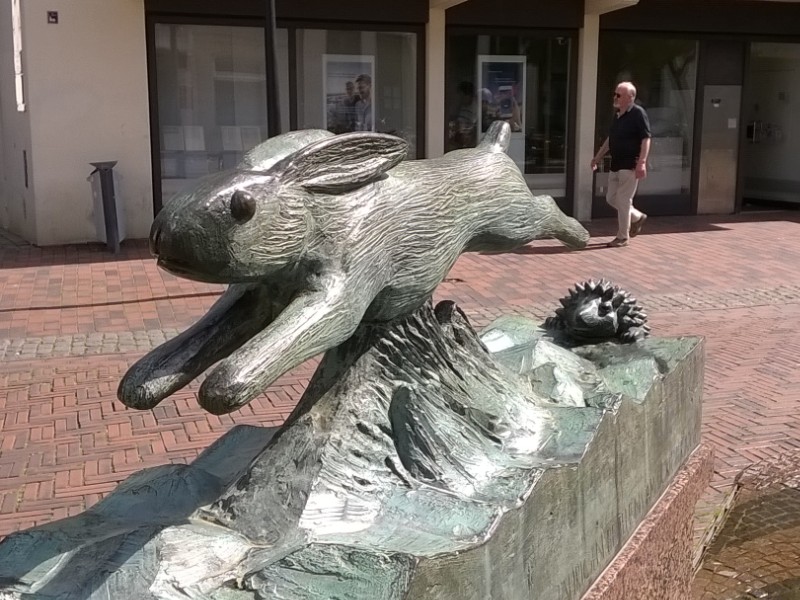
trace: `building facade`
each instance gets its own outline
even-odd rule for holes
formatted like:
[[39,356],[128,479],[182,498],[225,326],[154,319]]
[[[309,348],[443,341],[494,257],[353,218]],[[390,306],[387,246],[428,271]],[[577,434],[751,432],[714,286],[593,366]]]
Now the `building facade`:
[[655,214],[732,213],[747,199],[800,201],[800,170],[794,168],[800,138],[800,18],[800,3],[757,0],[691,2],[687,0],[410,0],[393,3],[358,0],[276,0],[276,70],[267,67],[265,0],[54,0],[46,5],[20,0],[0,1],[0,164],[0,219],[4,227],[39,245],[98,240],[89,176],[92,162],[113,160],[127,238],[146,237],[155,211],[178,189],[205,175],[235,166],[247,150],[276,132],[268,130],[267,73],[277,81],[280,131],[316,127],[338,132],[364,130],[391,133],[409,141],[412,157],[433,157],[452,149],[474,145],[492,120],[505,119],[512,127],[511,153],[534,192],[551,194],[566,211],[584,220],[609,214],[603,200],[606,172],[593,173],[588,165],[611,120],[611,93],[618,80],[631,79],[639,88],[639,101],[650,113],[654,137],[648,175],[639,192],[643,210]]

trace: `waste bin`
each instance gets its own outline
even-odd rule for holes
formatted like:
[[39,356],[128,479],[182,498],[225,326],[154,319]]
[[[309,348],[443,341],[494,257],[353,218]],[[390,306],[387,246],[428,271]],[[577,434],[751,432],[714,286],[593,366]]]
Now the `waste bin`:
[[118,161],[104,161],[89,163],[95,168],[87,179],[91,184],[94,212],[94,221],[98,240],[106,244],[108,249],[115,254],[119,252],[121,242],[125,237],[124,213],[116,191],[119,189],[117,175],[113,170]]

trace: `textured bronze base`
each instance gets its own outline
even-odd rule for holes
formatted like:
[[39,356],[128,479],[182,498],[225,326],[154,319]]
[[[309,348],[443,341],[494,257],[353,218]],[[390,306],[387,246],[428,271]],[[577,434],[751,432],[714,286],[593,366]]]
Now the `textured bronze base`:
[[689,458],[672,483],[621,551],[584,596],[583,600],[683,600],[689,599],[692,576],[692,521],[695,504],[711,479],[713,464],[713,452],[710,446],[702,443]]

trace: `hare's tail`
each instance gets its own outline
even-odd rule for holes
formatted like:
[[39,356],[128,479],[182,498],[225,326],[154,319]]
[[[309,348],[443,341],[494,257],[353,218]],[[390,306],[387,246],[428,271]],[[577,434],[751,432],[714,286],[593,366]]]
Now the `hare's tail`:
[[492,123],[485,134],[478,147],[481,150],[492,153],[499,153],[506,152],[509,147],[511,130],[509,124],[499,120]]

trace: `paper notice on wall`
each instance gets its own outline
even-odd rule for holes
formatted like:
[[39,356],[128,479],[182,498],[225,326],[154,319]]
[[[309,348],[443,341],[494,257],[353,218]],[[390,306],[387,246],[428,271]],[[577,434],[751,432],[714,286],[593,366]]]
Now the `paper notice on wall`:
[[204,151],[205,149],[204,127],[200,126],[184,126],[184,142],[186,151]]
[[182,127],[178,126],[162,126],[162,135],[163,139],[162,144],[162,149],[166,151],[181,151],[185,149],[184,142],[184,136]]
[[261,130],[261,128],[257,126],[242,126],[240,129],[242,148],[243,151],[248,151],[263,141]]
[[229,151],[240,152],[243,150],[242,137],[240,128],[235,126],[221,126],[222,146],[224,151]]

